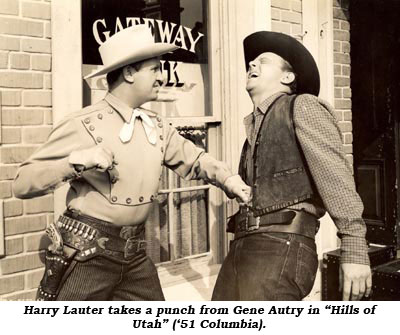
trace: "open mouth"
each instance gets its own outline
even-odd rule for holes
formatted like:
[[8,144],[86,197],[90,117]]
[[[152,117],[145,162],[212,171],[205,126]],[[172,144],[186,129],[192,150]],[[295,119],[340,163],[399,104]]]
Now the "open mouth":
[[249,73],[248,77],[249,79],[253,78],[257,78],[259,75],[259,74],[255,72],[250,72],[252,73]]

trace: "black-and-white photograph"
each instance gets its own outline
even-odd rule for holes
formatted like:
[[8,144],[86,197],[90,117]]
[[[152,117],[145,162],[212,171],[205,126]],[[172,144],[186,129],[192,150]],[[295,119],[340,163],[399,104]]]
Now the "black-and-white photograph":
[[0,301],[205,301],[400,301],[400,194],[398,183],[400,172],[400,25],[398,21],[399,0],[0,0]]

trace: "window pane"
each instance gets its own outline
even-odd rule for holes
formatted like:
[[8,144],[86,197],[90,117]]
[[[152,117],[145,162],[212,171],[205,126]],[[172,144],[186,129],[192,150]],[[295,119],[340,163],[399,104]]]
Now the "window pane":
[[[177,258],[185,257],[206,252],[209,250],[208,245],[208,233],[207,224],[208,220],[207,203],[207,190],[192,192],[183,192],[174,195],[174,202],[175,216],[176,220],[173,224],[175,225],[174,230],[176,235],[175,239],[176,243],[175,249]],[[188,183],[191,185],[195,185],[196,181]]]
[[[120,30],[136,24],[147,24],[152,30],[156,41],[176,44],[180,48],[172,53],[163,56],[161,62],[164,80],[158,101],[148,103],[146,107],[156,111],[167,117],[182,117],[211,116],[208,57],[207,6],[208,0],[132,0],[128,2],[124,0],[82,0],[82,34],[83,74],[86,75],[98,68],[102,64],[97,48],[108,38]],[[101,99],[105,95],[106,85],[105,76],[89,79],[85,85],[84,103],[87,105]]]
[[[154,204],[154,209],[146,224],[146,239],[148,243],[147,253],[155,263],[163,262],[171,260],[171,250],[169,249],[170,237],[170,228],[174,232],[173,236],[175,255],[176,259],[198,254],[204,253],[209,251],[208,212],[208,190],[195,191],[176,193],[172,195],[173,199],[173,212],[174,210],[173,222],[169,222],[169,215],[168,198],[166,194],[160,194],[157,200]],[[177,186],[183,187],[201,185],[201,181],[184,181],[181,179],[177,179]]]
[[[173,198],[172,210],[168,205],[168,198],[167,194],[159,194],[157,201],[154,205],[154,210],[151,216],[146,223],[146,239],[148,242],[148,248],[147,252],[154,262],[162,262],[172,260],[170,245],[174,240],[175,259],[208,252],[209,250],[208,190],[198,190],[177,193],[169,195]],[[197,186],[202,186],[206,184],[203,180],[186,181],[181,178],[172,171],[164,167],[160,183],[160,190],[176,189]],[[199,147],[206,149],[206,140],[207,130],[203,127],[181,127],[177,129],[181,135],[192,141]],[[169,210],[173,211],[173,219],[170,223],[169,216]],[[174,232],[173,237],[173,241],[170,241],[170,231]]]

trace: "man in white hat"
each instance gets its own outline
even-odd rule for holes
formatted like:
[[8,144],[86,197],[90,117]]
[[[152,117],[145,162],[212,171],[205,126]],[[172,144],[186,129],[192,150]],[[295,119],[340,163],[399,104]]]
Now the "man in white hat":
[[144,103],[156,99],[161,80],[159,56],[177,49],[173,44],[155,43],[150,30],[142,24],[119,31],[99,47],[104,67],[88,76],[89,77],[107,73],[108,93],[102,101],[70,115],[55,127],[48,139],[19,169],[13,187],[15,196],[22,198],[31,198],[49,193],[67,181],[70,185],[66,201],[68,210],[47,230],[54,243],[46,255],[46,270],[38,291],[38,300],[162,300],[164,298],[155,266],[145,253],[144,225],[158,191],[163,164],[185,179],[202,179],[222,188],[229,197],[238,197],[241,202],[249,201],[250,189],[238,175],[233,175],[225,163],[216,160],[184,138],[163,118],[152,112],[139,107]]

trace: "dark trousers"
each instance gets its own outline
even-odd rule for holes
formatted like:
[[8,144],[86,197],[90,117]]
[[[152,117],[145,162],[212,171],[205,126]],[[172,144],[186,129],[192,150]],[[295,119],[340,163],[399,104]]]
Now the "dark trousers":
[[[146,254],[144,248],[140,248],[133,252],[128,246],[138,246],[127,241],[144,241],[144,224],[135,226],[120,227],[108,222],[91,217],[77,214],[68,211],[59,219],[58,223],[65,223],[71,227],[64,228],[61,224],[60,231],[65,243],[65,249],[76,250],[79,244],[74,245],[75,242],[80,241],[82,246],[88,245],[80,249],[84,255],[85,251],[95,247],[99,253],[87,258],[80,258],[75,255],[64,276],[56,300],[84,301],[90,300],[113,301],[156,301],[165,300],[161,287],[156,267]],[[94,240],[94,244],[82,234],[78,234],[77,222],[97,231]],[[108,252],[108,257],[102,254]],[[73,238],[69,234],[75,234]],[[129,252],[128,257],[125,252]]]
[[156,267],[150,259],[144,252],[140,252],[129,264],[121,264],[101,256],[90,259],[84,262],[76,262],[72,271],[64,283],[58,295],[57,300],[83,301],[87,300],[142,301],[156,301],[165,300],[161,287]]
[[232,242],[229,252],[221,267],[213,293],[212,300],[234,301],[241,300],[252,300],[277,301],[300,300],[309,294],[313,286],[318,266],[315,241],[313,239],[298,235],[286,233],[258,233],[243,237]]

